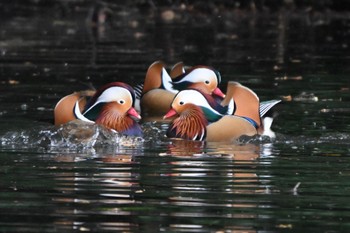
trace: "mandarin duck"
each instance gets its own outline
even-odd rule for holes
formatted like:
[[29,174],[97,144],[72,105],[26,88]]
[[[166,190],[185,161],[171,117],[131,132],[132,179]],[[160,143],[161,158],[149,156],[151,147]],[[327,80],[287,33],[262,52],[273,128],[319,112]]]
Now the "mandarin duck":
[[[198,90],[193,89],[181,91],[176,95],[171,105],[171,109],[164,115],[165,119],[175,116],[179,116],[171,122],[166,135],[171,138],[180,138],[189,140],[210,141],[229,141],[234,140],[243,135],[253,136],[261,132],[262,126],[260,118],[259,101],[256,95],[250,96],[251,98],[243,105],[244,100],[237,100],[236,108],[234,111],[241,115],[231,115],[225,114],[227,110],[228,106],[218,104],[212,96],[205,94]],[[237,83],[229,83],[228,88],[228,92],[223,102],[228,102],[232,101],[233,97],[232,89],[243,88],[243,90],[238,90],[235,96],[241,98],[249,93],[251,90]],[[266,105],[263,105],[264,112],[267,108]],[[273,105],[275,104],[280,101],[274,101]],[[255,94],[254,92],[249,94]]]
[[205,93],[210,94],[222,99],[224,95],[218,86],[221,80],[220,74],[212,68],[205,66],[196,66],[186,71],[181,67],[183,63],[178,63],[172,70],[171,75],[177,77],[172,77],[168,74],[161,61],[156,61],[148,68],[145,79],[144,84],[138,88],[143,90],[139,92],[140,104],[142,115],[147,117],[164,115],[168,109],[175,95],[178,91],[190,88],[195,88],[200,90]]
[[222,116],[216,121],[212,123],[207,119],[206,114],[218,115],[219,114],[208,106],[197,105],[195,97],[203,95],[198,90],[185,90],[179,92],[175,97],[171,105],[171,109],[164,115],[165,119],[175,116],[177,116],[171,123],[166,134],[170,138],[180,138],[188,140],[204,141],[229,141],[234,140],[243,135],[253,136],[253,135],[257,134],[257,130],[254,125],[246,119],[242,117],[231,115],[226,115]]
[[54,111],[54,117],[55,125],[60,125],[78,119],[87,122],[99,124],[125,135],[132,136],[142,136],[142,131],[140,126],[135,119],[140,119],[141,117],[136,111],[133,106],[135,98],[134,90],[127,84],[120,82],[113,82],[103,86],[92,95],[84,92],[76,92],[62,98],[56,105]]
[[[227,106],[227,114],[231,115],[232,114],[240,116],[247,116],[252,118],[252,120],[256,121],[257,125],[260,126],[260,118],[258,115],[262,116],[266,114],[272,107],[282,100],[273,100],[260,102],[258,97],[254,91],[247,87],[240,84],[239,82],[229,81],[227,85],[227,90],[226,94],[214,94],[217,102],[224,106]],[[170,77],[179,77],[186,72],[184,66],[183,62],[177,62],[172,68],[170,72]],[[218,72],[218,78],[220,84],[222,78]],[[191,88],[196,88],[196,86],[192,84]],[[185,90],[180,88],[179,88],[179,90]],[[218,87],[217,90],[221,91]],[[264,117],[263,120],[268,117]],[[258,108],[259,110],[259,115],[258,112]]]

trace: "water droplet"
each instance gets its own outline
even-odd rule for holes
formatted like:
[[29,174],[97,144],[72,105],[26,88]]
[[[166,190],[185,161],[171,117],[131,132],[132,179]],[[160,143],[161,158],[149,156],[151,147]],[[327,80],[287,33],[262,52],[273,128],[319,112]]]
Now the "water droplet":
[[26,111],[28,109],[28,105],[24,103],[24,105],[23,103],[20,107],[21,110]]

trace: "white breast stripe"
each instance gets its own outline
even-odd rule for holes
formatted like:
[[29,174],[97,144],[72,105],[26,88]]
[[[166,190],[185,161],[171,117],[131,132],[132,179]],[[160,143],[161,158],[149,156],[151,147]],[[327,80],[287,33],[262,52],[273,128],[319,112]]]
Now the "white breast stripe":
[[205,134],[205,129],[202,129],[202,135],[200,139],[201,142],[204,138]]
[[227,115],[232,115],[234,112],[234,101],[232,97],[229,103],[227,111]]
[[76,101],[74,108],[74,113],[77,118],[83,121],[87,122],[94,123],[94,121],[92,121],[87,118],[81,114],[79,107],[79,101],[82,99],[78,99],[80,100]]
[[174,89],[172,84],[172,80],[170,76],[164,68],[162,70],[162,82],[165,89],[171,92],[176,94],[177,92],[178,94],[178,90]]

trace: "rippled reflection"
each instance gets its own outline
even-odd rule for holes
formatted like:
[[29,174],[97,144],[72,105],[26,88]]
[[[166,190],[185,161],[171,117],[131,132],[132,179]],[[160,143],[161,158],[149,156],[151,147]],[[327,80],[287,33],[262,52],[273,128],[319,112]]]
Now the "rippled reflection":
[[[169,214],[178,224],[170,223],[166,229],[173,231],[183,231],[200,232],[207,228],[208,223],[200,224],[203,221],[217,221],[209,219],[231,219],[235,222],[239,219],[255,219],[259,216],[253,212],[260,206],[256,203],[251,201],[252,196],[266,193],[266,189],[260,182],[256,170],[260,153],[260,145],[256,144],[234,144],[206,143],[178,140],[172,140],[168,147],[168,151],[161,156],[170,156],[170,161],[166,164],[167,168],[159,174],[161,180],[166,178],[166,182],[170,187],[167,204],[174,210]],[[230,229],[239,231],[243,229],[249,232],[255,232],[254,228],[246,227],[239,223],[231,223],[225,227],[226,230]]]
[[[58,173],[55,177],[57,191],[62,194],[61,197],[54,197],[53,201],[63,208],[56,208],[57,214],[62,216],[62,220],[57,220],[56,223],[60,228],[84,230],[94,230],[97,226],[101,231],[106,229],[115,230],[130,231],[133,225],[130,221],[122,220],[121,217],[118,221],[118,216],[131,216],[132,212],[127,210],[127,206],[139,204],[139,201],[135,200],[134,194],[143,192],[139,184],[139,174],[133,171],[135,166],[134,155],[126,154],[115,154],[111,155],[103,155],[92,159],[94,166],[85,166],[79,163],[68,167],[73,172],[67,171]],[[103,220],[97,220],[92,216],[101,216]],[[70,220],[65,220],[67,216],[71,216]],[[70,156],[60,156],[60,158],[66,158]],[[91,224],[91,220],[99,224]],[[112,221],[105,221],[110,217]],[[72,221],[72,219],[77,219],[77,221]],[[74,162],[74,158],[73,160],[68,162]],[[67,159],[62,160],[67,162]],[[65,168],[62,165],[61,169]]]
[[159,231],[183,231],[202,232],[217,221],[233,219],[232,224],[228,224],[221,230],[232,230],[254,232],[254,228],[241,224],[236,220],[253,221],[260,216],[255,213],[260,204],[253,202],[251,198],[257,195],[267,194],[265,186],[261,184],[257,171],[262,144],[209,144],[189,141],[175,140],[169,141],[167,151],[151,156],[136,148],[124,146],[114,148],[114,152],[110,154],[97,150],[89,155],[76,153],[58,154],[46,158],[42,161],[51,161],[50,172],[55,183],[51,202],[55,207],[52,215],[56,216],[54,223],[58,229],[88,231],[103,230],[126,231],[144,230]]

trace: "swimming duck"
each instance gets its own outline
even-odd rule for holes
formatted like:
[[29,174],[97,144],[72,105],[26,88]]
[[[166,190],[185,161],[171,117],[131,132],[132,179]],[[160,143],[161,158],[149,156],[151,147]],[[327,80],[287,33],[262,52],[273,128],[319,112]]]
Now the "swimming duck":
[[180,64],[171,70],[174,70],[170,73],[175,77],[171,77],[166,71],[164,63],[160,61],[156,61],[148,68],[140,96],[140,103],[142,115],[147,117],[164,115],[168,109],[175,95],[178,91],[190,88],[195,88],[200,90],[205,93],[211,94],[217,96],[222,99],[224,95],[218,86],[221,80],[220,74],[210,67],[204,66],[195,66],[185,72],[183,68]]
[[[171,104],[171,108],[164,116],[165,119],[175,116],[177,116],[171,123],[167,131],[167,136],[171,138],[180,138],[189,140],[204,141],[229,141],[234,140],[243,135],[253,136],[253,135],[257,134],[257,129],[251,122],[243,117],[232,115],[224,115],[212,123],[206,118],[206,113],[210,112],[214,115],[221,115],[221,114],[213,110],[210,105],[197,105],[197,103],[201,103],[204,99],[210,98],[210,96],[202,97],[200,91],[194,90],[185,90],[178,93]],[[211,101],[215,103],[215,100]]]
[[54,115],[55,125],[60,125],[76,119],[84,121],[103,125],[107,128],[114,130],[125,135],[134,136],[141,136],[142,134],[141,128],[134,118],[140,119],[140,116],[133,107],[133,105],[135,98],[134,90],[127,84],[120,82],[112,82],[102,87],[92,95],[84,92],[76,92],[62,98],[56,105],[54,111]]
[[[252,136],[263,132],[263,124],[261,124],[259,106],[259,100],[253,91],[237,83],[229,83],[227,93],[222,105],[217,103],[217,101],[211,96],[194,89],[181,91],[176,95],[171,105],[171,109],[163,116],[166,119],[177,116],[171,123],[167,132],[167,136],[171,138],[179,138],[191,140],[208,141],[229,141],[234,140],[243,135]],[[233,96],[238,98],[234,111],[234,115],[230,115],[226,114],[228,106],[224,103],[233,101]],[[271,102],[274,106],[278,101],[272,101],[266,104],[262,105],[264,114],[266,113],[266,109],[271,108]],[[239,98],[247,97],[245,105],[243,105],[244,101]],[[236,89],[236,94],[230,92]],[[235,115],[236,111],[241,115]]]

